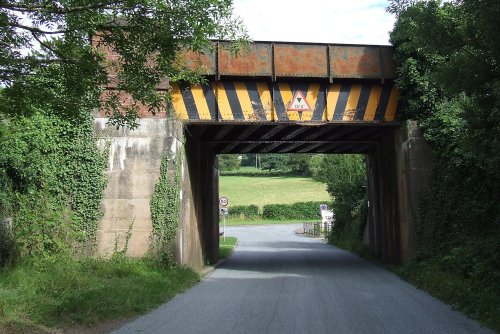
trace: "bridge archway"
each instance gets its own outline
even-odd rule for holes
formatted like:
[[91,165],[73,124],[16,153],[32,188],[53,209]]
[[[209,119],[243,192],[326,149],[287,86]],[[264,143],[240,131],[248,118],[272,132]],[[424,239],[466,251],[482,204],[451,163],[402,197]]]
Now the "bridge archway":
[[218,239],[219,231],[217,154],[257,153],[313,153],[334,154],[357,153],[367,155],[368,188],[370,205],[368,209],[368,232],[369,244],[376,254],[393,263],[401,261],[404,253],[410,251],[408,228],[400,202],[400,183],[402,175],[398,175],[398,161],[396,155],[396,143],[400,134],[400,126],[395,124],[340,124],[330,123],[309,125],[290,123],[270,123],[250,124],[242,122],[235,124],[206,123],[200,124],[186,124],[185,129],[187,166],[189,170],[193,202],[198,204],[190,219],[196,220],[201,228],[198,233],[202,245],[205,263],[216,261],[218,257]]

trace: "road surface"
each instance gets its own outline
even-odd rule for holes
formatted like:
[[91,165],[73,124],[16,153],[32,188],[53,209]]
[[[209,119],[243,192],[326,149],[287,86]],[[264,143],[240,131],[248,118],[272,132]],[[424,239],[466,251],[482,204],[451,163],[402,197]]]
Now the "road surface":
[[239,244],[232,256],[198,285],[163,305],[151,313],[123,326],[114,333],[190,333],[216,334],[227,333],[382,333],[454,333],[493,333],[449,307],[403,281],[393,274],[352,254],[328,245],[324,241],[302,237],[292,233],[301,225],[272,225],[273,226],[226,227],[226,235],[235,236],[239,239]]

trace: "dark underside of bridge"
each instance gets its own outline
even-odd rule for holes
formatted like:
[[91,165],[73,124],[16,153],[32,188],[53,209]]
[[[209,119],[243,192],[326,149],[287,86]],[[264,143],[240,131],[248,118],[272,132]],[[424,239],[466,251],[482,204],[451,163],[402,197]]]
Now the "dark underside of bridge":
[[204,262],[218,261],[219,215],[218,204],[219,174],[216,155],[221,154],[268,153],[304,153],[341,154],[352,153],[367,154],[367,197],[370,202],[367,214],[367,241],[374,253],[389,263],[398,263],[408,251],[408,242],[400,238],[408,234],[407,219],[400,214],[400,203],[404,194],[399,189],[402,174],[398,166],[398,154],[400,143],[400,125],[396,122],[326,122],[322,123],[266,122],[184,122],[184,127],[186,159],[189,177],[185,179],[188,195],[184,197],[185,202],[189,197],[192,204],[186,206],[186,214],[197,222],[199,236]]
[[354,153],[367,153],[373,148],[398,125],[394,123],[365,123],[357,122],[296,124],[298,123],[272,123],[268,122],[262,123],[236,122],[232,123],[204,122],[202,123],[187,123],[185,129],[187,137],[198,141],[205,148],[217,154],[268,153],[318,153],[331,154]]

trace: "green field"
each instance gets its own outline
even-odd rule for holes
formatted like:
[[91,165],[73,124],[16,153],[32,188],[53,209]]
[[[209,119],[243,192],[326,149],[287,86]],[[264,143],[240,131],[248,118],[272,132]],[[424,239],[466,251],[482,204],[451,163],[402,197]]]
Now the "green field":
[[236,205],[246,205],[255,204],[261,208],[266,204],[289,204],[297,202],[320,201],[330,201],[330,197],[326,190],[326,185],[309,178],[288,176],[284,177],[268,177],[220,176],[219,195],[229,198],[229,207]]

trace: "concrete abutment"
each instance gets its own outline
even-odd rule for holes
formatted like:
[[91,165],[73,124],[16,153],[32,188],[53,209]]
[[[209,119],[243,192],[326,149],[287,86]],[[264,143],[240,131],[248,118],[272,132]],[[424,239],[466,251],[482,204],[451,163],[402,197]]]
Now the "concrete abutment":
[[365,236],[365,241],[376,255],[389,263],[404,263],[409,261],[414,254],[413,241],[413,225],[418,213],[418,195],[430,188],[432,173],[432,161],[430,148],[423,137],[417,122],[407,121],[403,126],[395,128],[386,135],[378,145],[369,152],[367,162],[368,184],[368,219]]
[[[176,170],[175,154],[181,154],[180,179],[180,210],[179,225],[175,245],[175,258],[178,263],[188,265],[197,270],[201,269],[205,263],[216,259],[213,248],[218,247],[218,239],[214,240],[214,215],[208,215],[210,204],[216,201],[217,181],[217,174],[214,170],[215,155],[210,155],[196,145],[185,145],[183,123],[177,120],[160,118],[143,118],[138,120],[140,126],[135,130],[106,126],[107,118],[95,118],[94,129],[101,148],[108,153],[108,168],[105,174],[109,181],[101,203],[103,215],[98,227],[97,236],[97,252],[101,255],[108,256],[117,251],[123,251],[127,246],[127,256],[142,257],[152,250],[153,232],[150,203],[159,176],[162,159],[166,153],[169,161],[167,171],[169,180],[173,181]],[[213,196],[212,202],[207,201],[208,196]],[[185,151],[189,152],[186,158]]]

